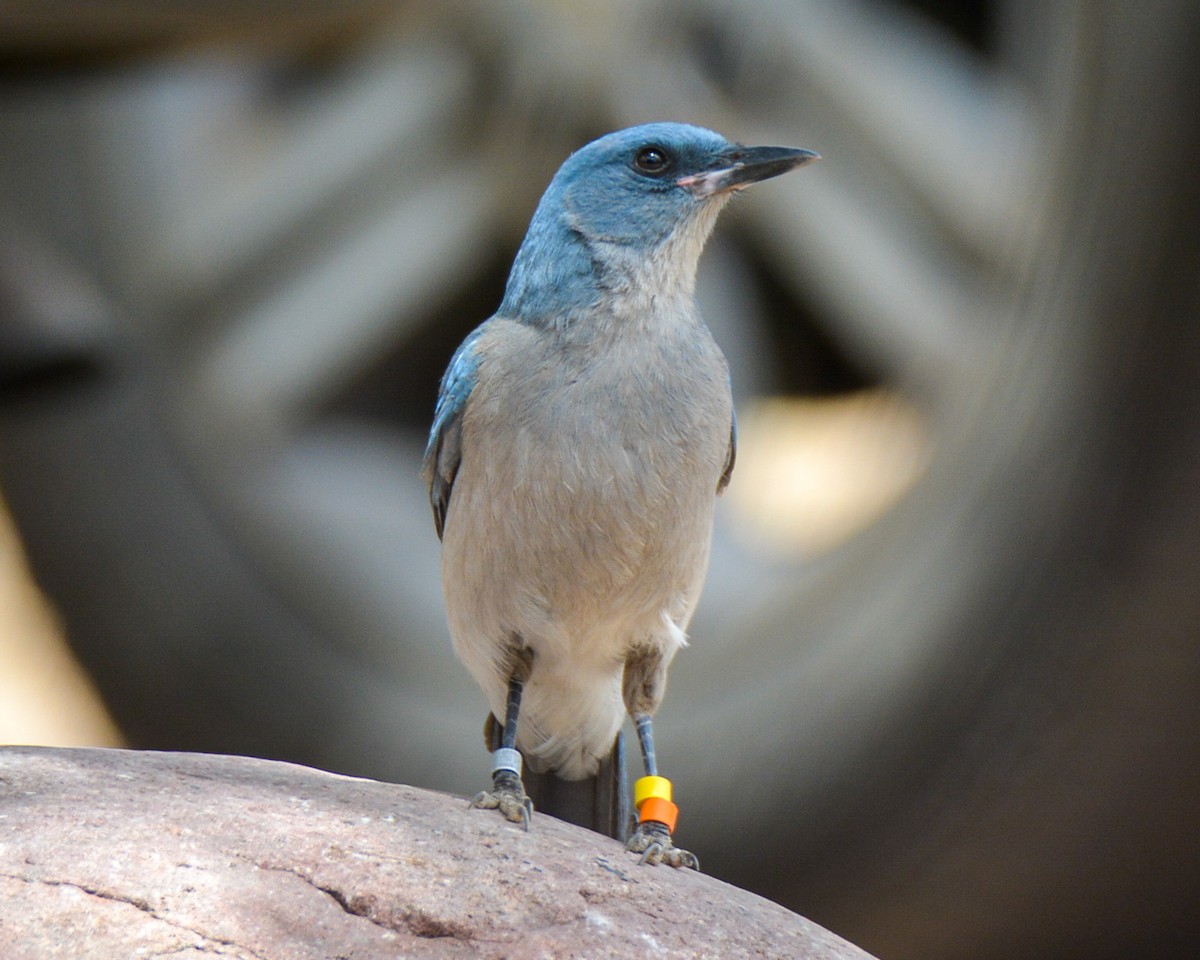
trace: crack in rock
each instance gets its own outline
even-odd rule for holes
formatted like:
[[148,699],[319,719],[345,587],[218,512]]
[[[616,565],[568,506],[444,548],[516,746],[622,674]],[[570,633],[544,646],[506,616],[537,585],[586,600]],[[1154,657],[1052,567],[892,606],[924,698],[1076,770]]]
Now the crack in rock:
[[340,910],[348,915],[363,919],[380,928],[396,934],[407,934],[423,939],[452,938],[465,941],[478,940],[477,931],[463,924],[433,916],[415,908],[400,912],[399,922],[389,922],[389,918],[379,916],[378,899],[372,894],[349,896],[337,887],[322,884],[295,868],[260,862],[238,855],[242,859],[263,870],[290,874],[323,894],[337,904]]
[[[101,900],[128,905],[170,928],[187,933],[204,943],[189,945],[193,948],[223,956],[231,956],[225,950],[213,950],[210,945],[232,948],[242,955],[259,960],[269,959],[234,941],[210,935],[160,914],[144,899],[117,893],[74,881],[31,877],[0,872],[0,878],[31,884],[74,889]],[[181,948],[175,948],[162,955],[181,952]]]

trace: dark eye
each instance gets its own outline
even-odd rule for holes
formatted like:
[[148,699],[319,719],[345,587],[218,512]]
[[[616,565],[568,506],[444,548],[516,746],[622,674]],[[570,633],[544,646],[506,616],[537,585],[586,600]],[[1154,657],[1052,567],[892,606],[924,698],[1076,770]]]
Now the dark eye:
[[656,145],[647,145],[638,150],[634,158],[634,166],[639,172],[653,176],[661,175],[668,170],[671,165],[672,160],[671,156],[666,149]]

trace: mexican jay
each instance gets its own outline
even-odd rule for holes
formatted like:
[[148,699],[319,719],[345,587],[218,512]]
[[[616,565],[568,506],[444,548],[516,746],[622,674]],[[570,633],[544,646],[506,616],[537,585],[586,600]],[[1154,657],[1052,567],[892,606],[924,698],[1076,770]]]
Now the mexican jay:
[[[442,579],[454,649],[487,697],[498,737],[492,789],[474,800],[528,826],[531,807],[521,782],[522,763],[569,781],[590,777],[612,750],[627,711],[635,721],[652,792],[669,798],[669,782],[657,776],[651,720],[664,695],[668,666],[686,641],[685,630],[700,595],[710,551],[715,499],[729,482],[735,459],[736,427],[726,363],[693,302],[698,259],[720,211],[735,191],[816,159],[811,150],[740,146],[707,129],[675,123],[654,123],[612,133],[581,148],[566,160],[544,193],[515,260],[499,310],[461,343],[442,380],[424,463],[437,531],[442,540]],[[674,815],[642,820],[628,845],[646,861],[695,867],[695,858],[671,843]]]

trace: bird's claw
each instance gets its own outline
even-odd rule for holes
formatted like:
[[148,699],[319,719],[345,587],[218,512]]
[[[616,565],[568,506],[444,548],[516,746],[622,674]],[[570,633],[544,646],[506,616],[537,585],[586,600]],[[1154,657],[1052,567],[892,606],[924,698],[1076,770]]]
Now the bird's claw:
[[631,852],[641,854],[639,864],[652,864],[665,863],[673,867],[700,870],[699,859],[691,852],[675,846],[668,831],[662,824],[650,821],[640,824],[626,843],[626,849]]
[[469,808],[498,809],[503,816],[510,821],[521,824],[525,830],[529,831],[533,810],[532,801],[525,793],[519,782],[515,787],[508,786],[489,791],[482,791],[469,803]]

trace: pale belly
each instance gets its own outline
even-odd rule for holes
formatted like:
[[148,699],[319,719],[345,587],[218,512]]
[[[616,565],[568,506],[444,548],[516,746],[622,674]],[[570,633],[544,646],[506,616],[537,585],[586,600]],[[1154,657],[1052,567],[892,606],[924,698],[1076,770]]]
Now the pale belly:
[[657,397],[663,387],[634,377],[613,383],[600,376],[543,383],[507,378],[507,389],[483,390],[464,424],[462,461],[450,501],[443,540],[443,582],[455,650],[484,691],[493,712],[502,717],[513,643],[533,651],[533,668],[522,705],[518,744],[529,759],[554,768],[567,778],[586,776],[608,752],[624,716],[620,680],[629,651],[651,646],[670,659],[685,640],[684,630],[698,600],[708,560],[716,489],[728,449],[731,408],[726,381],[708,403],[680,401],[677,408],[655,417],[636,416],[635,410],[650,408],[651,395],[637,396],[638,384]]

